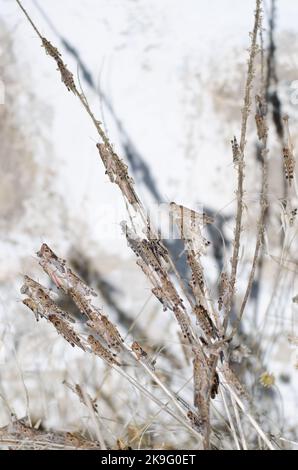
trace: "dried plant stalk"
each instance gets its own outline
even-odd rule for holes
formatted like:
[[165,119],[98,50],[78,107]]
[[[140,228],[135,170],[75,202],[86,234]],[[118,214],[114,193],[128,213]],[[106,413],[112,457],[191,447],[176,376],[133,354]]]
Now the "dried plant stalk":
[[64,432],[48,432],[33,428],[27,425],[24,419],[17,419],[13,414],[11,417],[11,421],[7,426],[0,428],[0,445],[6,445],[13,449],[52,450],[61,450],[65,449],[74,450],[86,450],[88,449],[97,450],[101,449],[99,442],[86,440],[86,438],[76,433]]
[[283,119],[286,132],[287,139],[284,145],[283,150],[283,157],[284,163],[285,177],[291,187],[291,182],[292,182],[294,178],[295,166],[294,147],[292,141],[290,132],[289,127],[288,116],[284,116]]
[[237,164],[238,174],[237,199],[236,220],[234,234],[233,250],[231,262],[230,291],[225,309],[224,330],[228,329],[227,328],[235,290],[239,256],[241,231],[242,231],[243,198],[244,196],[244,156],[246,144],[246,137],[248,117],[250,113],[252,84],[254,76],[255,60],[258,50],[257,41],[257,37],[260,26],[261,18],[261,0],[256,0],[256,7],[253,31],[251,35],[251,41],[245,89],[244,102],[242,112],[241,131],[239,149],[240,150],[239,157]]

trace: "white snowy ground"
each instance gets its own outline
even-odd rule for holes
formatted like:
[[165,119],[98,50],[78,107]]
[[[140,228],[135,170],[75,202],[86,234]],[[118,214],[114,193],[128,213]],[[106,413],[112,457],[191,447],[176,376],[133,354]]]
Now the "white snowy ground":
[[[73,71],[78,70],[77,60],[61,45],[61,37],[76,49],[87,70],[91,73],[97,92],[90,87],[79,70],[81,84],[93,109],[104,122],[110,138],[121,154],[121,142],[119,131],[104,101],[99,99],[99,90],[107,99],[150,170],[161,198],[165,202],[175,201],[190,207],[202,204],[213,210],[232,214],[235,179],[229,143],[234,134],[238,135],[242,90],[254,1],[218,0],[100,0],[23,0],[24,5],[44,35],[61,50],[66,62]],[[36,324],[20,303],[21,274],[27,272],[45,281],[32,256],[44,240],[64,258],[74,248],[93,260],[102,275],[119,288],[117,299],[134,319],[148,298],[143,315],[144,326],[161,337],[165,336],[166,325],[173,324],[167,312],[160,323],[160,308],[153,299],[120,232],[119,224],[125,217],[125,208],[116,188],[107,181],[95,147],[97,138],[91,125],[71,93],[66,93],[52,62],[44,53],[34,32],[13,0],[0,0],[1,21],[4,26],[2,36],[12,39],[13,56],[10,63],[12,82],[3,80],[8,94],[13,93],[16,117],[29,141],[29,152],[33,154],[34,171],[29,167],[29,175],[16,177],[12,169],[2,171],[1,178],[8,177],[9,183],[5,198],[0,201],[1,215],[0,291],[1,298],[0,349],[1,388],[9,403],[23,416],[26,412],[22,380],[33,394],[38,379],[47,392],[40,392],[45,402],[46,393],[57,393],[57,404],[53,399],[49,410],[46,403],[29,402],[31,411],[36,417],[44,413],[50,426],[71,423],[70,413],[61,406],[65,393],[60,378],[67,373],[73,378],[83,375],[60,354],[81,360],[80,355],[58,341],[54,332],[50,332],[51,344],[43,344],[41,333],[49,332],[49,326]],[[279,339],[269,368],[276,376],[283,399],[285,420],[297,424],[292,408],[298,405],[294,385],[297,380],[293,356],[284,337]],[[298,77],[298,65],[296,59],[298,3],[291,0],[277,1],[277,33],[284,43],[280,74],[287,66],[292,80]],[[285,75],[284,109],[296,115],[288,90],[289,84]],[[290,333],[297,311],[288,311],[285,318],[284,334]],[[282,384],[278,379],[280,372],[287,372],[291,378],[291,386]],[[144,184],[139,183],[143,197],[149,204],[153,200]],[[7,215],[5,208],[11,194],[19,194]],[[61,373],[58,379],[49,380],[54,367]],[[245,274],[249,266],[244,252],[242,269]],[[255,175],[253,171],[249,178],[253,193]],[[29,189],[18,191],[24,178]],[[254,136],[249,148],[254,162]],[[8,416],[0,411],[0,421],[5,422]],[[209,263],[210,272],[215,272],[215,261]],[[6,52],[4,40],[0,45],[4,57]],[[296,293],[294,283],[288,299]],[[265,294],[261,302],[265,309],[267,298]],[[279,162],[280,154],[271,157]],[[247,174],[253,167],[248,163]]]

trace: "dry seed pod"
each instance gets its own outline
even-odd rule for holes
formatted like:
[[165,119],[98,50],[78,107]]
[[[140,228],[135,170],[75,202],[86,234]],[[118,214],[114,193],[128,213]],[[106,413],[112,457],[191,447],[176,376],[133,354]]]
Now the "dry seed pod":
[[102,337],[107,344],[109,348],[113,348],[119,352],[122,346],[123,340],[118,330],[114,324],[104,315],[99,313],[98,317],[93,319],[92,321],[88,321],[87,324],[90,328],[94,330],[98,335]]
[[77,434],[69,433],[44,431],[28,426],[27,419],[17,419],[15,415],[11,415],[11,422],[6,426],[0,428],[0,439],[7,442],[15,443],[13,449],[16,450],[20,448],[27,450],[37,450],[69,448],[69,447],[83,449],[100,449],[99,443],[95,441],[89,441],[82,436]]
[[211,355],[208,360],[208,361],[210,373],[211,375],[213,370],[213,374],[211,380],[211,384],[210,395],[212,399],[214,399],[218,393],[219,383],[219,377],[214,367],[215,366],[217,361],[217,357],[215,355]]
[[166,297],[163,292],[162,288],[158,287],[154,287],[151,291],[160,302],[163,306],[163,311],[166,311],[170,306]]
[[248,400],[249,398],[247,393],[243,386],[235,374],[230,367],[226,364],[225,364],[223,369],[224,371],[224,375],[225,379],[229,385],[234,387],[237,393],[238,391],[239,395]]
[[26,298],[22,301],[25,306],[27,306],[34,314],[37,322],[38,320],[39,322],[39,317],[43,315],[39,311],[37,303],[32,299],[30,298]]
[[43,286],[39,283],[31,278],[27,275],[24,275],[24,283],[20,290],[21,294],[27,294],[31,296],[40,289],[46,294],[46,296],[53,300],[57,298],[57,294],[55,293],[51,290]]
[[206,309],[203,305],[195,305],[193,309],[195,315],[198,323],[202,330],[206,335],[207,337],[216,338],[218,337],[217,330],[208,313]]
[[[126,173],[124,177],[117,176],[115,182],[119,187],[122,193],[130,204],[133,206],[139,204],[139,200],[135,191],[133,187],[134,183],[134,180],[129,176],[128,175],[126,170]],[[124,165],[122,162],[120,164]]]
[[40,264],[44,270],[49,276],[53,281],[58,288],[63,290],[65,293],[69,293],[70,288],[75,290],[83,295],[96,297],[97,295],[95,291],[84,283],[71,269],[66,266],[66,261],[58,257],[50,248],[47,244],[43,244],[41,248],[37,253],[38,257],[41,258]]
[[169,209],[170,213],[174,220],[178,230],[179,237],[190,245],[196,254],[205,254],[206,250],[206,247],[210,245],[210,242],[204,238],[202,234],[202,230],[206,224],[213,223],[214,219],[208,216],[204,213],[199,213],[193,210],[187,208],[181,205],[171,202],[169,205]]
[[77,94],[77,92],[73,76],[73,74],[68,70],[61,57],[61,55],[57,48],[52,45],[44,36],[42,39],[42,45],[45,49],[47,54],[51,56],[55,61],[57,65],[61,75],[61,79],[69,91],[71,91],[76,94]]
[[86,350],[85,349],[82,342],[80,338],[77,334],[66,321],[60,318],[56,315],[51,313],[48,317],[49,321],[54,325],[59,334],[60,334],[74,347],[75,345],[82,349],[84,351]]
[[174,307],[173,310],[174,313],[179,325],[180,326],[183,337],[191,344],[194,342],[194,338],[191,329],[189,320],[185,312],[178,307]]
[[97,297],[97,293],[94,290],[94,289],[88,286],[69,268],[67,268],[67,273],[65,277],[65,279],[68,284],[69,288],[75,289],[76,290],[83,295],[88,296]]
[[32,296],[33,294],[34,296],[34,292],[42,287],[38,282],[33,280],[33,279],[26,275],[24,277],[24,283],[21,287],[20,292],[23,294]]
[[125,235],[127,240],[128,245],[136,255],[136,256],[141,258],[146,264],[152,267],[155,271],[159,272],[163,272],[161,256],[162,251],[160,251],[161,248],[155,240],[149,241],[146,239],[142,239],[130,230],[125,221],[120,224]]
[[59,308],[48,294],[49,290],[44,288],[42,285],[32,279],[28,276],[24,276],[24,284],[21,288],[21,293],[29,296],[30,298],[23,301],[24,304],[34,312],[37,321],[40,317],[48,318],[49,314],[56,314],[60,318],[67,320],[73,323],[75,322],[70,315],[66,312]]
[[77,433],[72,433],[68,432],[66,433],[65,434],[65,446],[70,445],[76,448],[77,449],[92,449],[97,450],[95,449],[100,449],[100,445],[99,442],[95,441],[89,441],[83,436]]
[[38,303],[39,307],[43,313],[46,318],[50,315],[48,314],[54,314],[60,318],[68,321],[75,324],[75,320],[66,312],[58,307],[54,302],[43,290],[44,289],[38,289],[34,298]]
[[197,350],[194,357],[193,364],[194,395],[194,404],[198,411],[199,421],[200,425],[204,427],[208,424],[209,418],[209,396],[211,385],[209,374],[210,373],[208,364],[205,358],[202,353]]
[[290,215],[289,222],[290,226],[293,226],[296,219],[297,213],[297,208],[293,209],[290,213]]
[[181,345],[182,350],[185,360],[185,362],[189,365],[191,364],[192,358],[192,352],[188,342],[186,341],[181,331],[178,331],[178,335],[179,341]]
[[223,272],[222,272],[220,277],[219,290],[218,307],[220,312],[225,303],[225,299],[226,299],[229,292],[229,279],[227,273]]
[[266,124],[265,118],[262,116],[258,114],[256,114],[255,117],[256,124],[258,137],[261,141],[265,138],[266,138],[268,130]]
[[295,163],[293,155],[289,147],[283,147],[283,156],[284,162],[285,176],[288,181],[289,179],[289,183],[290,185],[294,177],[294,169]]
[[200,263],[196,260],[195,253],[191,250],[192,251],[188,251],[187,257],[187,261],[191,269],[192,275],[190,284],[193,291],[196,295],[197,286],[202,294],[204,294],[205,286],[204,279],[203,268]]
[[107,364],[120,366],[121,364],[117,361],[116,356],[117,355],[110,352],[110,351],[103,347],[101,343],[92,335],[89,335],[87,339],[88,343],[90,346],[94,354],[100,357],[108,363]]
[[201,418],[196,414],[192,411],[190,409],[187,413],[187,417],[188,417],[191,423],[194,428],[200,430],[198,431],[202,431],[202,426],[203,424]]
[[73,389],[73,390],[77,395],[82,403],[87,406],[87,407],[91,405],[92,408],[95,413],[99,412],[98,411],[96,401],[96,399],[92,399],[88,393],[83,393],[83,391],[80,385],[79,384],[75,384],[75,386]]
[[219,377],[216,371],[215,371],[213,375],[213,377],[211,387],[211,398],[214,399],[215,399],[218,393],[219,383]]
[[92,408],[95,413],[99,412],[98,411],[97,406],[96,399],[92,399],[90,395],[86,392],[84,391],[83,393],[83,390],[79,384],[75,384],[74,386],[66,381],[64,379],[63,384],[67,387],[75,394],[77,395],[81,403],[88,407],[91,405]]
[[243,360],[251,355],[251,352],[247,346],[243,344],[242,344],[235,346],[232,350],[230,356],[230,360],[233,362],[238,363],[240,364]]
[[200,213],[192,209],[190,209],[182,205],[176,204],[175,202],[171,202],[169,205],[171,213],[178,219],[180,220],[182,224],[181,230],[183,233],[183,222],[190,226],[194,229],[198,226],[209,224],[214,224],[214,218],[208,215],[204,212]]
[[[27,298],[23,300],[23,304],[27,306],[34,314],[37,321],[38,321],[40,317],[48,319],[50,314],[56,314],[59,318],[67,320],[73,323],[75,322],[70,315],[66,312],[62,310],[52,301],[47,301],[43,300],[41,295],[37,295],[36,298],[37,299]],[[43,292],[40,289],[39,292]]]
[[240,161],[240,155],[241,157],[240,149],[236,138],[235,135],[232,141],[231,139],[232,151],[233,159],[233,163],[236,164]]
[[292,335],[288,335],[288,340],[290,344],[294,346],[298,346],[298,336]]
[[104,144],[97,144],[97,148],[111,182],[116,183],[120,189],[122,193],[129,203],[134,206],[139,204],[139,200],[133,187],[135,181],[128,175],[128,168],[126,164],[119,158],[115,152],[114,152]]
[[288,180],[290,185],[294,177],[295,165],[294,148],[289,128],[288,116],[284,116],[283,118],[286,134],[286,142],[283,148],[283,156],[284,164],[285,176],[287,180]]
[[127,223],[123,220],[120,224],[123,232],[126,237],[128,246],[130,247],[137,257],[139,257],[143,259],[143,261],[147,261],[144,259],[142,247],[142,239],[138,236],[129,228]]
[[141,360],[150,367],[150,369],[154,371],[155,369],[155,361],[150,360],[146,351],[143,350],[143,349],[138,342],[134,341],[131,346],[132,351],[136,354],[138,360]]
[[275,383],[275,375],[268,372],[263,372],[259,378],[259,383],[265,388],[271,388]]

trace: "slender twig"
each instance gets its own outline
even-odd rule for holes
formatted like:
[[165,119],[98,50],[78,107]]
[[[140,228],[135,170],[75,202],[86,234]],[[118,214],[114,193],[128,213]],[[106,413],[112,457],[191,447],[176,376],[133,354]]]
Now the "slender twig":
[[251,423],[259,435],[271,451],[276,449],[274,447],[260,426],[250,413],[247,411],[245,406],[242,401],[237,395],[229,384],[225,382],[225,386],[228,390],[235,400],[239,407]]

